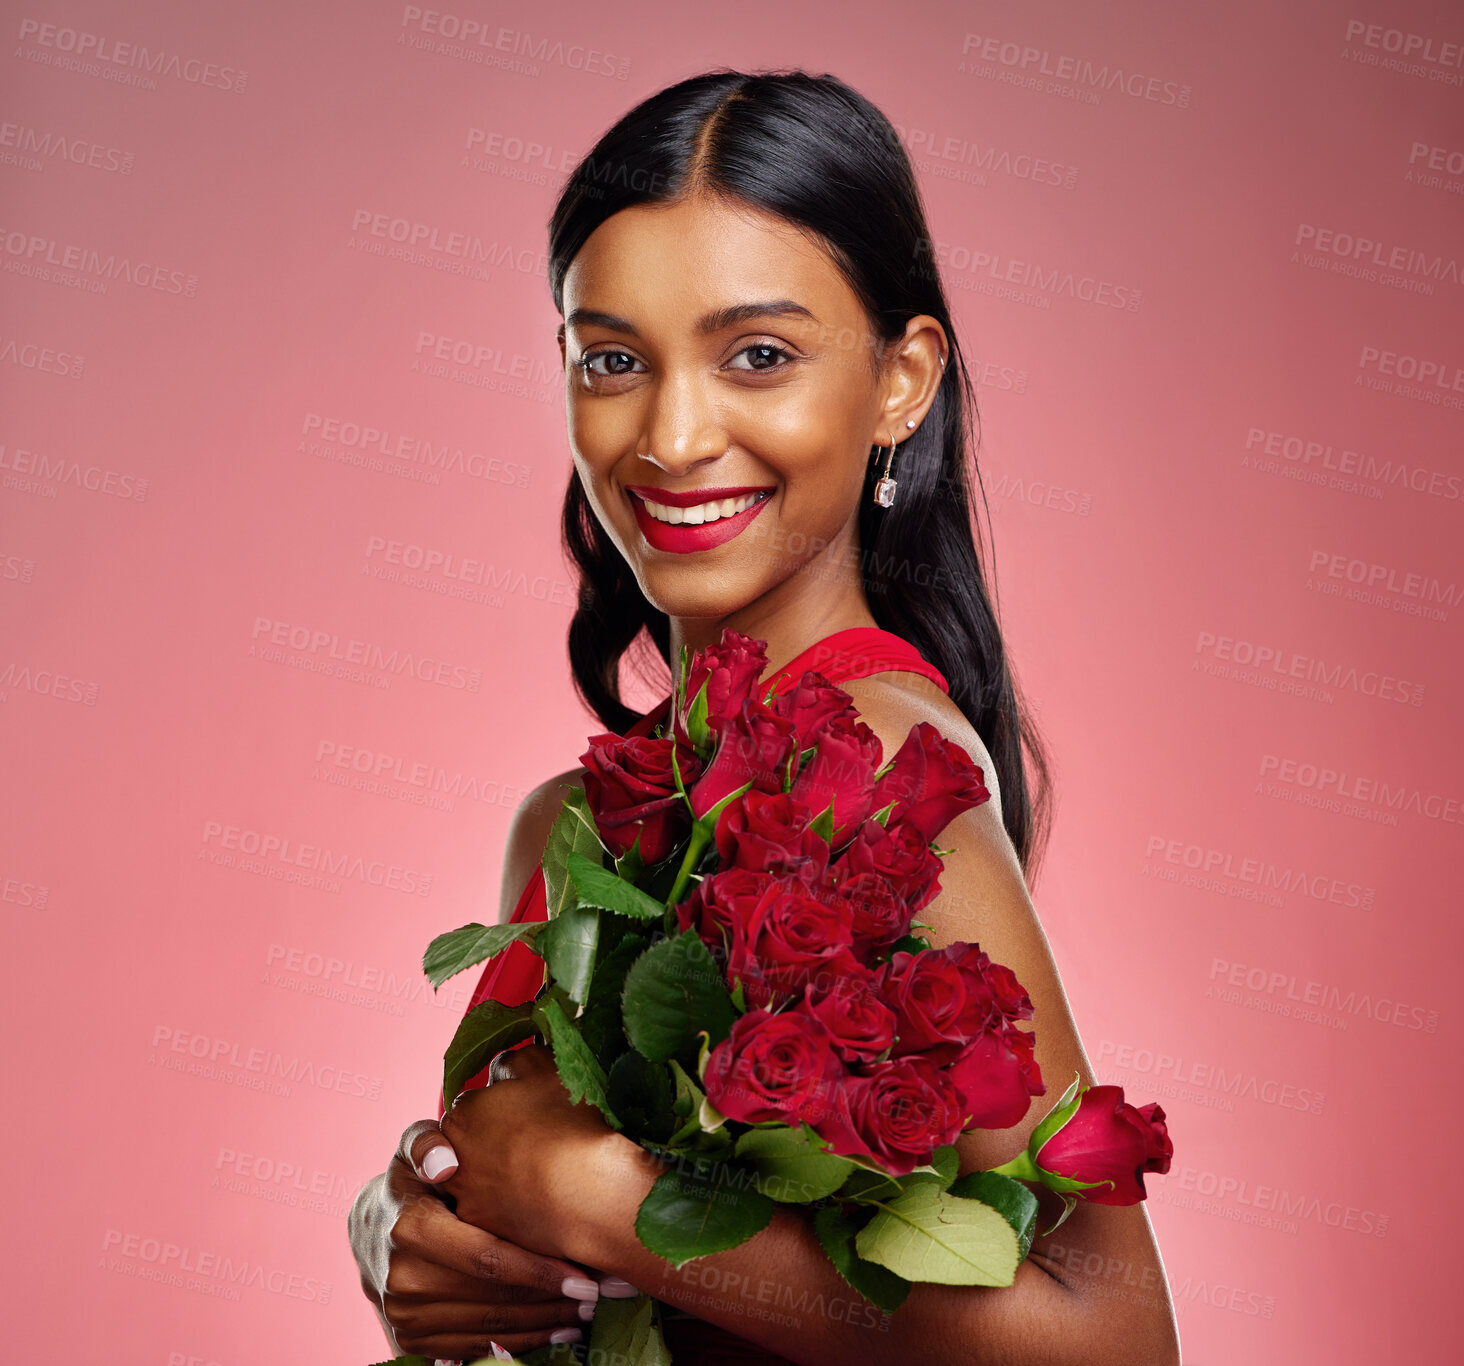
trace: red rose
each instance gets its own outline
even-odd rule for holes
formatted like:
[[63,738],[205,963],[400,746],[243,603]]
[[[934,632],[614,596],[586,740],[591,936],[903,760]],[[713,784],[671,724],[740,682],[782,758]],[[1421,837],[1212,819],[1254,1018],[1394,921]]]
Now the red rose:
[[701,938],[710,947],[729,944],[734,925],[746,922],[761,896],[774,879],[768,873],[735,867],[706,876],[675,909],[681,931],[695,926]]
[[983,952],[980,965],[987,985],[992,992],[997,1005],[1009,1021],[1032,1019],[1033,1005],[1029,995],[1008,966],[991,961]]
[[810,1122],[820,1137],[839,1155],[870,1158],[892,1174],[900,1177],[929,1162],[936,1148],[953,1142],[963,1129],[959,1096],[946,1074],[927,1058],[911,1055],[876,1064],[867,1075],[850,1075],[837,1087],[833,1109],[822,1119]]
[[773,1014],[759,1008],[736,1019],[728,1037],[709,1051],[704,1079],[707,1098],[720,1113],[732,1119],[750,1123],[782,1121],[794,1126],[823,1118],[839,1088],[844,1069],[833,1049],[833,1041],[819,1020],[796,1011]]
[[[648,866],[666,858],[689,833],[691,818],[684,799],[677,790],[671,759],[674,743],[669,737],[620,736],[603,732],[589,738],[590,747],[578,758],[587,770],[584,784],[587,801],[604,844],[618,857],[628,852],[639,834],[642,858]],[[681,748],[676,755],[684,783],[691,784],[700,772],[703,763],[690,748]]]
[[829,897],[842,897],[850,907],[853,932],[853,954],[859,962],[872,967],[891,945],[908,933],[913,913],[907,903],[897,895],[886,878],[876,873],[868,872],[851,875],[823,894]]
[[862,970],[851,970],[817,981],[805,988],[804,1009],[822,1021],[833,1038],[836,1050],[846,1062],[871,1063],[894,1042],[896,1017],[874,989],[872,973]]
[[940,890],[939,874],[943,866],[941,859],[930,850],[929,843],[913,824],[901,823],[888,829],[872,818],[861,826],[857,835],[833,866],[831,876],[837,886],[858,873],[878,873],[887,880],[914,914],[933,900]]
[[674,735],[684,744],[691,743],[686,728],[687,715],[699,692],[705,686],[708,723],[715,732],[715,722],[738,714],[744,700],[754,695],[753,688],[766,664],[765,642],[739,633],[730,628],[724,628],[720,642],[694,654],[689,668],[683,707],[673,719]]
[[863,722],[850,714],[830,717],[812,737],[816,752],[791,784],[791,794],[806,803],[816,816],[833,803],[832,848],[839,848],[853,837],[859,826],[873,810],[874,774],[881,762],[882,747],[878,736]]
[[1031,1096],[1046,1093],[1032,1054],[1032,1035],[1012,1027],[985,1029],[966,1045],[948,1065],[947,1070],[960,1095],[966,1125],[1000,1130],[1016,1124],[1027,1114]]
[[764,1006],[800,994],[805,986],[823,975],[828,979],[856,968],[850,952],[852,930],[847,907],[811,895],[798,877],[786,876],[773,880],[745,920],[734,922],[728,968],[729,979],[742,981],[749,1005]]
[[907,822],[915,826],[928,844],[960,812],[988,800],[990,794],[983,782],[983,772],[959,745],[942,737],[937,729],[927,721],[913,725],[891,768],[876,785],[872,809],[880,810],[893,799],[896,803],[888,823]]
[[793,721],[800,749],[810,748],[825,723],[837,716],[856,715],[850,695],[830,682],[823,674],[811,669],[805,671],[798,682],[777,693],[768,705],[777,713]]
[[938,1062],[948,1062],[989,1025],[1002,1026],[1003,1017],[973,955],[981,952],[972,945],[962,943],[912,954],[898,950],[876,975],[877,990],[897,1015],[896,1055],[922,1052]]
[[744,701],[735,717],[719,720],[714,728],[716,750],[696,785],[687,784],[693,814],[698,820],[727,795],[751,781],[753,790],[781,794],[787,762],[796,743],[792,723],[758,702],[749,699]]
[[1073,1193],[1096,1204],[1129,1205],[1147,1198],[1143,1178],[1145,1172],[1167,1173],[1173,1151],[1162,1108],[1155,1102],[1137,1108],[1125,1102],[1122,1087],[1113,1084],[1089,1087],[1082,1093],[1077,1111],[1041,1146],[1034,1159],[1040,1169],[1079,1181],[1111,1181],[1112,1185]]
[[776,875],[795,875],[810,888],[822,882],[827,869],[829,846],[809,825],[812,815],[806,806],[786,793],[769,794],[753,789],[723,808],[713,833],[722,868],[743,867]]

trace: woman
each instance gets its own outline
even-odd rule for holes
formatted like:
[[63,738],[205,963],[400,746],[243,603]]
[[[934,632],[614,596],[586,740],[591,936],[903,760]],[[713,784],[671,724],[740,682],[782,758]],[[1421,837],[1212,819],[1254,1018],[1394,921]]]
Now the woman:
[[[933,943],[972,940],[1015,972],[1034,1000],[1037,1060],[1045,1077],[1095,1083],[1023,878],[1038,862],[1049,802],[1042,749],[1023,710],[974,545],[966,434],[974,405],[909,162],[887,119],[835,77],[714,71],[666,88],[624,116],[569,178],[551,223],[550,255],[574,465],[564,505],[563,537],[582,578],[568,649],[578,691],[607,728],[648,730],[665,716],[665,702],[640,717],[619,699],[619,661],[645,634],[665,662],[718,641],[725,626],[767,642],[768,676],[814,666],[845,690],[891,756],[915,722],[929,721],[980,764],[993,797],[948,825],[942,894],[923,911]],[[571,1106],[545,1050],[536,1044],[506,1052],[443,1121],[408,1128],[390,1169],[361,1191],[350,1223],[363,1283],[397,1347],[446,1360],[577,1339],[598,1295],[649,1292],[667,1305],[666,1336],[676,1362],[896,1362],[1174,1366],[1179,1357],[1173,1310],[1145,1208],[1081,1204],[1057,1232],[1035,1241],[1011,1288],[918,1285],[887,1321],[847,1288],[820,1249],[804,1210],[781,1206],[770,1227],[740,1247],[672,1269],[638,1244],[633,1217],[657,1170],[588,1105]],[[538,859],[574,769],[545,782],[517,813],[509,835],[503,885],[516,919],[543,917]],[[961,1171],[994,1167],[1019,1152],[1050,1101],[1011,1129],[962,1136]],[[534,991],[536,968],[512,984],[511,952],[490,964],[476,998]],[[1060,1202],[1039,1189],[1043,1229]]]

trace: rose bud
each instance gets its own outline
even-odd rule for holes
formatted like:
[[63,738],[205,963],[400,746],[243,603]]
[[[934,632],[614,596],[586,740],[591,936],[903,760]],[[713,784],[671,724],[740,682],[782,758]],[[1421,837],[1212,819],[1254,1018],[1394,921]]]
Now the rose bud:
[[759,1008],[737,1018],[728,1037],[710,1050],[703,1077],[707,1099],[725,1117],[744,1122],[782,1121],[792,1126],[822,1119],[840,1087],[844,1069],[834,1050],[833,1042],[820,1020],[790,1011],[774,1014]]
[[751,783],[752,789],[772,794],[784,791],[784,773],[795,742],[792,723],[758,702],[749,699],[744,701],[736,717],[719,721],[714,728],[717,742],[715,751],[695,785],[687,784],[693,816],[699,820],[728,795]]
[[714,732],[717,722],[737,716],[744,700],[755,696],[754,687],[766,663],[765,642],[739,633],[730,628],[724,628],[720,642],[697,653],[691,661],[680,710],[675,715],[673,723],[675,737],[685,745],[693,743],[688,728],[688,717],[698,694],[705,692],[706,723]]
[[1043,1180],[1050,1176],[1085,1182],[1112,1182],[1111,1186],[1072,1192],[1095,1204],[1130,1205],[1145,1199],[1144,1172],[1167,1173],[1173,1152],[1162,1108],[1155,1102],[1137,1108],[1125,1102],[1122,1087],[1113,1085],[1086,1087],[1072,1116],[1033,1153],[1033,1162]]
[[[641,857],[647,866],[666,858],[687,835],[692,820],[684,798],[677,790],[672,763],[673,741],[668,737],[621,736],[603,733],[589,737],[590,748],[578,757],[587,771],[584,782],[586,799],[604,843],[617,858],[623,856],[640,836]],[[691,749],[682,747],[675,755],[685,784],[690,785],[701,772],[702,762]]]
[[830,844],[836,850],[848,842],[873,809],[874,775],[880,763],[882,748],[878,736],[863,722],[852,716],[843,715],[830,718],[814,736],[815,753],[797,776],[790,790],[792,795],[805,802],[816,815],[833,804],[833,826]]
[[1130,1205],[1146,1199],[1145,1172],[1167,1173],[1173,1152],[1163,1109],[1155,1102],[1137,1108],[1125,1102],[1123,1088],[1115,1085],[1082,1087],[1076,1075],[1057,1105],[1033,1130],[1023,1152],[993,1171],[1020,1180],[1040,1182],[1063,1196],[1066,1208],[1054,1228],[1065,1219],[1078,1199],[1109,1205]]
[[879,811],[892,800],[896,801],[888,824],[892,827],[901,822],[913,824],[927,844],[959,813],[984,802],[991,796],[983,781],[983,771],[958,744],[944,738],[928,721],[913,725],[890,770],[876,784],[872,808]]

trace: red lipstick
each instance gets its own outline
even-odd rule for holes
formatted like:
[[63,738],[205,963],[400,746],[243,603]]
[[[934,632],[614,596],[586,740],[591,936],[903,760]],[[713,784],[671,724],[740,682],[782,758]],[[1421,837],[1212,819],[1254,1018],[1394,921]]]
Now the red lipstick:
[[[675,492],[650,486],[626,486],[638,526],[651,548],[680,554],[713,548],[734,538],[748,526],[770,499],[772,489],[765,486],[718,487]],[[644,506],[644,498],[664,505],[686,507],[743,495],[749,493],[768,493],[750,507],[730,517],[722,517],[710,523],[697,525],[664,523],[652,517]]]

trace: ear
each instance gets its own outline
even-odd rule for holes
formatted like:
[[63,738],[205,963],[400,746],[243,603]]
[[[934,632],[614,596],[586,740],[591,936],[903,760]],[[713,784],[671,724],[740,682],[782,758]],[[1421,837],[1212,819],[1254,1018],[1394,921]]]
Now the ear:
[[944,378],[950,352],[948,339],[940,322],[931,315],[919,314],[907,321],[904,335],[889,346],[885,363],[885,400],[881,410],[882,430],[877,430],[872,444],[890,445],[891,436],[897,442],[907,439],[925,418]]

